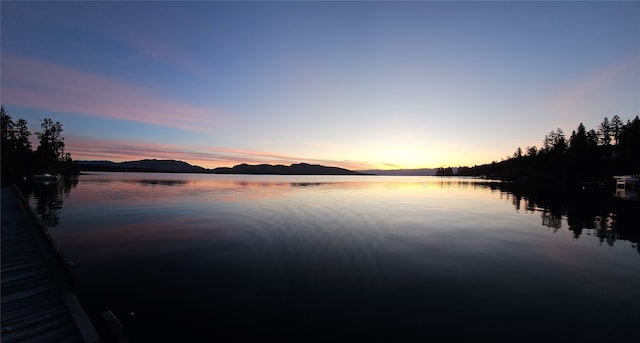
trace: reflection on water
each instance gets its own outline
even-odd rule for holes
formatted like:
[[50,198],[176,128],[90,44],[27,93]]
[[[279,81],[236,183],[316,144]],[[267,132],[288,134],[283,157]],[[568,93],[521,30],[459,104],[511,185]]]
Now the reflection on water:
[[295,183],[290,183],[291,187],[309,187],[326,185],[326,183],[314,182],[297,182]]
[[[558,340],[597,339],[618,342],[634,332],[640,317],[640,259],[638,253],[637,204],[617,201],[598,194],[565,195],[519,189],[513,185],[474,179],[421,177],[331,176],[272,176],[108,173],[82,176],[76,184],[28,190],[33,206],[56,227],[51,231],[81,271],[81,302],[95,318],[107,306],[117,315],[134,341],[306,341],[437,340],[542,341],[552,336]],[[615,332],[600,324],[603,317],[617,326]]]
[[19,187],[24,196],[30,201],[30,204],[45,225],[49,227],[56,227],[60,222],[60,216],[65,198],[68,198],[72,189],[76,187],[78,183],[78,179],[63,179],[65,180],[53,181],[36,182],[20,184]]
[[182,186],[184,185],[188,182],[184,180],[173,180],[151,179],[143,179],[141,180],[130,180],[133,182],[137,182],[143,185],[148,185],[153,186],[157,185],[166,186]]
[[504,193],[506,199],[511,201],[516,211],[521,211],[523,203],[525,210],[532,213],[540,212],[543,226],[550,228],[556,232],[564,227],[573,233],[574,239],[579,239],[583,233],[598,237],[601,242],[613,246],[617,240],[633,242],[636,249],[640,254],[640,232],[638,228],[640,203],[628,200],[617,199],[604,191],[595,191],[583,190],[576,193],[565,193],[536,190],[529,188],[523,188],[517,185],[506,183],[480,183],[478,184]]

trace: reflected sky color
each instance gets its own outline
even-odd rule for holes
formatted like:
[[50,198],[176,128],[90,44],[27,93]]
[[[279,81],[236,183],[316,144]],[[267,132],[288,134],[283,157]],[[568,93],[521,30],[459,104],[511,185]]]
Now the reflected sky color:
[[[130,173],[95,173],[81,176],[77,184],[68,188],[60,204],[58,225],[49,229],[81,271],[81,299],[90,313],[100,313],[106,306],[113,310],[134,339],[142,341],[185,339],[190,341],[346,339],[448,337],[458,339],[485,338],[494,341],[512,341],[516,336],[538,341],[552,331],[539,331],[539,325],[551,329],[557,338],[620,340],[636,330],[640,305],[636,297],[640,282],[640,258],[637,235],[624,238],[623,213],[616,213],[617,227],[610,221],[605,226],[586,224],[577,238],[565,215],[552,214],[547,208],[478,179],[423,177],[328,176],[272,176]],[[613,332],[598,324],[604,314],[617,325]],[[610,244],[604,233],[618,235]]]
[[630,119],[640,112],[639,2],[281,2],[4,2],[2,8],[2,103],[13,117],[27,119],[34,132],[45,115],[63,123],[68,151],[76,159],[108,159],[116,161],[150,158],[175,158],[206,167],[230,166],[240,163],[283,163],[312,162],[355,169],[439,167],[487,163],[512,154],[518,146],[540,146],[545,133],[560,127],[569,133],[582,121],[587,128],[595,128],[604,116]]
[[[339,202],[345,190],[354,191],[359,197],[363,191],[367,200],[370,196],[391,202],[404,199],[411,201],[425,196],[425,192],[434,201],[449,200],[453,206],[456,202],[465,200],[476,201],[486,200],[500,195],[496,193],[475,191],[473,187],[477,180],[460,178],[439,178],[409,177],[361,176],[357,177],[343,176],[261,176],[256,180],[255,176],[245,175],[190,175],[184,176],[161,173],[117,173],[118,179],[113,178],[114,173],[93,172],[81,178],[84,182],[93,184],[90,192],[74,192],[74,199],[80,204],[91,206],[99,206],[116,201],[124,201],[123,206],[148,204],[151,208],[157,203],[189,200],[194,203],[215,201],[230,202],[278,198],[293,198],[309,196],[319,192],[327,195],[330,202]],[[386,184],[386,180],[393,181]]]

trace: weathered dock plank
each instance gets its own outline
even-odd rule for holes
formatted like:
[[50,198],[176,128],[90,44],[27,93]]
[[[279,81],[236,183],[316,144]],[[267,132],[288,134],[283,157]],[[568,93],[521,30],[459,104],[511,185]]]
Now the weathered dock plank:
[[2,188],[1,199],[1,270],[0,275],[1,323],[0,342],[99,342],[99,337],[77,301],[68,277],[61,266],[59,253],[51,248],[56,246],[47,232],[28,210],[16,190],[12,188]]

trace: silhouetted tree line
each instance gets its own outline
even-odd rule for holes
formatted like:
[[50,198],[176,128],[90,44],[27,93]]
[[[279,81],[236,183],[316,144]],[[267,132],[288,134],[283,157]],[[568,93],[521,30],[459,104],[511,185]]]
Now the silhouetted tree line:
[[512,156],[503,161],[472,167],[459,167],[457,175],[470,176],[485,176],[526,183],[546,183],[551,185],[584,186],[584,184],[609,182],[614,175],[640,173],[640,120],[638,116],[624,123],[616,114],[610,121],[606,116],[597,129],[587,130],[581,122],[568,138],[562,129],[553,130],[545,136],[541,147],[528,147],[524,150],[518,147]]
[[443,168],[445,167],[441,167],[436,170],[436,176],[453,176],[455,175],[453,170],[451,167]]
[[32,148],[30,140],[31,133],[28,129],[26,120],[22,119],[14,121],[4,108],[0,106],[1,124],[1,173],[2,183],[14,182],[25,177],[29,177],[34,174],[46,173],[59,174],[66,176],[78,174],[79,170],[77,164],[71,158],[70,154],[64,152],[64,142],[62,124],[45,117],[41,122],[41,131],[36,133],[39,144],[35,151]]

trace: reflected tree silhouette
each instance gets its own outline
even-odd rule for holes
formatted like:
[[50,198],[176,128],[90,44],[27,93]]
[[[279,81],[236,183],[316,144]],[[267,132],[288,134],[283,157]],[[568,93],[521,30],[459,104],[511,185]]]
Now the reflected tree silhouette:
[[25,198],[29,199],[34,210],[46,227],[56,227],[60,222],[60,214],[63,206],[64,200],[69,197],[72,189],[76,187],[78,183],[78,179],[66,179],[56,182],[38,182],[21,184],[20,188]]
[[[629,241],[640,254],[640,231],[637,224],[640,220],[640,203],[627,200],[616,199],[612,195],[602,191],[592,190],[583,190],[576,192],[569,192],[550,189],[528,188],[515,183],[487,182],[485,183],[476,183],[476,185],[498,191],[510,200],[516,211],[520,211],[524,200],[526,210],[532,213],[540,211],[541,225],[552,229],[554,233],[560,231],[564,226],[573,233],[574,239],[578,239],[585,233],[598,237],[601,243],[613,246],[617,240]],[[563,218],[567,219],[563,226]]]
[[183,186],[187,184],[187,181],[181,180],[169,180],[147,179],[143,179],[141,180],[132,180],[131,182],[135,183],[139,183],[143,185],[154,186],[158,185],[165,186]]
[[554,233],[561,229],[562,225],[562,216],[558,215],[559,214],[552,212],[554,211],[546,210],[547,209],[543,210],[541,215],[542,221],[542,225],[543,225],[552,229]]
[[565,189],[534,186],[519,183],[488,180],[483,182],[476,179],[467,179],[461,178],[457,180],[443,180],[438,183],[441,188],[449,188],[455,185],[459,187],[488,188],[493,193],[499,193],[501,199],[511,202],[516,212],[524,211],[532,213],[540,213],[542,226],[550,228],[555,233],[565,228],[573,233],[573,237],[577,240],[585,233],[599,238],[601,243],[612,246],[619,240],[631,242],[634,249],[640,254],[640,230],[637,224],[640,220],[640,202],[617,199],[604,189],[600,188],[591,189],[587,188],[572,192]]
[[290,183],[291,188],[292,187],[308,187],[321,186],[327,184],[329,184],[325,182],[294,182]]

